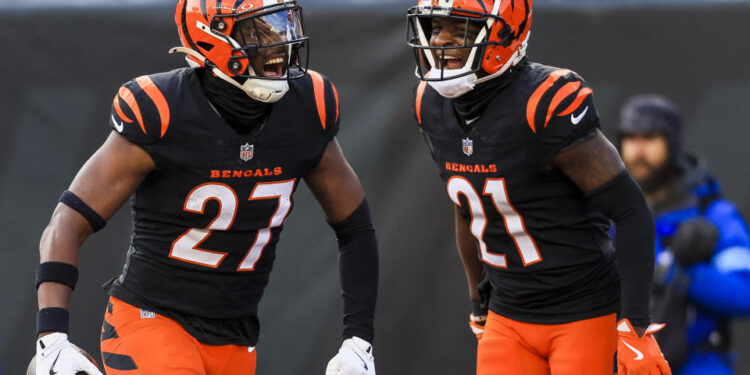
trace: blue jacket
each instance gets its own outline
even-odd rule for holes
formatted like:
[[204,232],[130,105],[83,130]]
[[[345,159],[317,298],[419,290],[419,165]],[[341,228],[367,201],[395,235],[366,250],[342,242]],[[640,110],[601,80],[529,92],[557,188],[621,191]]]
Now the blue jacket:
[[674,196],[680,197],[679,202],[673,202],[669,208],[661,210],[655,207],[654,216],[656,231],[656,254],[657,264],[661,266],[671,266],[672,260],[671,252],[662,245],[676,232],[679,225],[688,220],[701,216],[718,228],[719,235],[712,258],[707,262],[700,263],[687,267],[683,271],[690,277],[686,293],[689,305],[696,313],[688,315],[688,350],[691,355],[704,350],[713,333],[728,322],[728,318],[750,315],[750,235],[746,224],[740,214],[732,203],[720,197],[720,190],[718,184],[699,164],[693,162],[678,184]]

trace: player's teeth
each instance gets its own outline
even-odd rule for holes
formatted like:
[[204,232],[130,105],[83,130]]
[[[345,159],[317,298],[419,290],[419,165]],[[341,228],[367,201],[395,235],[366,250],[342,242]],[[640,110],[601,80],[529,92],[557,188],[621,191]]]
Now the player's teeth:
[[269,65],[274,64],[281,63],[283,62],[283,58],[279,57],[266,61],[265,65]]

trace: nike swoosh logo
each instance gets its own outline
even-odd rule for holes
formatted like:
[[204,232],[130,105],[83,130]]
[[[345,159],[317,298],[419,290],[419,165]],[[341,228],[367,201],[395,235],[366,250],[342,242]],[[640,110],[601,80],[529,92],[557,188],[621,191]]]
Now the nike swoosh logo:
[[644,357],[644,355],[638,350],[629,344],[624,340],[621,341],[630,349],[634,352],[635,352],[636,356],[634,359],[635,360],[642,360]]
[[367,370],[368,370],[368,367],[365,360],[360,356],[359,355],[359,354],[353,351],[354,354],[357,355],[362,362],[363,364],[364,369]]
[[111,120],[117,132],[122,133],[124,126],[122,122],[120,120],[119,124],[115,119],[113,115],[111,116]]
[[587,111],[589,107],[587,105],[582,112],[577,116],[576,116],[573,114],[571,114],[571,121],[573,125],[577,125],[582,119],[587,112]]
[[58,360],[61,353],[61,350],[57,355],[50,368],[49,375],[56,375],[57,373],[57,371],[54,371],[54,367],[57,361]]

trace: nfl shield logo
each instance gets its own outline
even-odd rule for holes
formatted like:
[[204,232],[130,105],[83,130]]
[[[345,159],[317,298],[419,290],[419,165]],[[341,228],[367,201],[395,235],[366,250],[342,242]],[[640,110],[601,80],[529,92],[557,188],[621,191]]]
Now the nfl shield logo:
[[240,154],[240,158],[244,161],[247,161],[253,158],[253,153],[254,145],[250,145],[249,143],[245,143],[247,144],[241,146]]
[[473,154],[473,142],[471,139],[467,138],[462,140],[462,143],[463,153],[469,156]]

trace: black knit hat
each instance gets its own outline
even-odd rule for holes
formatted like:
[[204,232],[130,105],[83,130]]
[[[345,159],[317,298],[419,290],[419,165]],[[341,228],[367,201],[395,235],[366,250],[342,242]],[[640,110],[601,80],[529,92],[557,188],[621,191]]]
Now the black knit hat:
[[620,122],[618,126],[618,144],[621,144],[622,137],[631,134],[662,133],[667,139],[670,151],[670,159],[677,165],[682,157],[682,130],[683,126],[682,117],[676,104],[663,96],[655,94],[635,95],[628,99],[621,109]]

